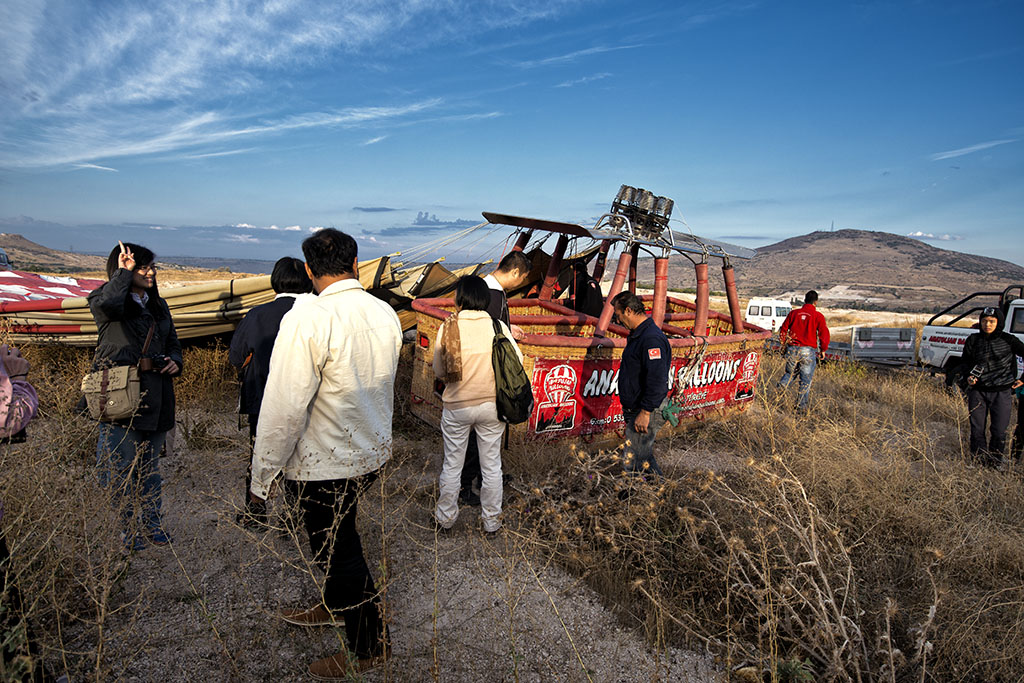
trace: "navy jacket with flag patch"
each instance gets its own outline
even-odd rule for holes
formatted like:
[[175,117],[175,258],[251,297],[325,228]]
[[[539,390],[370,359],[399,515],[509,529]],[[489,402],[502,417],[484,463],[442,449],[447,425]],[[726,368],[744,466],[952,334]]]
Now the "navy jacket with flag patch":
[[671,359],[671,350],[667,337],[654,323],[651,319],[647,318],[630,333],[622,356],[618,380],[619,396],[623,410],[635,411],[640,410],[653,411],[658,408],[668,393],[668,376]]

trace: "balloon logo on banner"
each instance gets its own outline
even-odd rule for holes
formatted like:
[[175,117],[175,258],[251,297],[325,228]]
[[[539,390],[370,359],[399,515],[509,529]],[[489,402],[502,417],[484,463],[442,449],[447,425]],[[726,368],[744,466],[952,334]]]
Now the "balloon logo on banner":
[[577,383],[577,374],[571,366],[564,364],[552,368],[547,374],[544,380],[543,385],[545,393],[549,400],[554,403],[563,403],[570,397],[574,395]]
[[755,352],[750,352],[745,358],[742,364],[740,383],[748,383],[754,381],[759,365],[759,355]]

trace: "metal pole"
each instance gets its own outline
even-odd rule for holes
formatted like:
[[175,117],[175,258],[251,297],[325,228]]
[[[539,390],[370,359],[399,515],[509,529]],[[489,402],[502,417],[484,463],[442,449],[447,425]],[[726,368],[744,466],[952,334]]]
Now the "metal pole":
[[742,312],[740,308],[733,266],[729,263],[725,262],[722,267],[729,307],[732,319],[733,333],[738,334],[744,332],[744,324]]
[[595,330],[595,336],[604,336],[609,326],[614,313],[612,301],[622,290],[630,269],[631,255],[629,250],[624,249],[619,258],[615,275],[610,289],[600,316],[598,324]]
[[600,283],[605,271],[607,256],[613,240],[607,240],[602,240],[595,264],[592,277]]
[[555,249],[550,261],[547,273],[543,282],[538,298],[544,300],[550,300],[557,282],[562,263],[563,257],[568,244],[568,236],[563,234],[559,236]]
[[694,323],[693,334],[699,336],[706,336],[708,331],[709,297],[710,293],[708,275],[708,264],[704,262],[695,264],[697,285],[696,290],[696,310]]
[[663,326],[667,305],[668,257],[656,257],[654,263],[655,267],[654,296],[652,307],[652,318],[654,323],[659,329]]
[[631,261],[629,273],[629,291],[635,293],[636,291],[637,268],[637,264],[639,252],[639,244],[634,244],[631,250]]
[[532,235],[533,230],[528,230],[530,231],[521,232],[518,237],[516,242],[511,251],[523,251]]

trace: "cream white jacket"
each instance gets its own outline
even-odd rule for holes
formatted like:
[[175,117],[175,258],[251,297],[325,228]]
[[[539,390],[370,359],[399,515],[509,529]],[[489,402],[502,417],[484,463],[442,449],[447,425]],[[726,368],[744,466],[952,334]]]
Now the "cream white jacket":
[[301,297],[283,318],[271,357],[270,372],[262,402],[252,464],[252,493],[266,499],[270,485],[280,471],[290,480],[323,480],[351,478],[377,470],[391,455],[394,380],[403,335],[398,317],[389,305],[365,291],[356,278],[332,283],[316,297]]
[[[448,318],[439,330],[435,346],[433,365],[435,376],[444,379],[444,369],[441,357],[441,343],[444,333],[443,325],[457,324],[461,346],[462,381],[448,383],[442,395],[443,404],[448,408],[455,409],[496,401],[496,387],[492,361],[492,352],[494,336],[494,321],[487,311],[471,310],[462,310],[455,316]],[[497,321],[504,335],[510,341],[521,363],[524,355],[512,337],[510,329],[502,322]]]

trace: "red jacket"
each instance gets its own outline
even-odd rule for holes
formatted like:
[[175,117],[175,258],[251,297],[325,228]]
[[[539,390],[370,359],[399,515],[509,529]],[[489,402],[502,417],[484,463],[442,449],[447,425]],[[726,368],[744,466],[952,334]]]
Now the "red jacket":
[[817,348],[820,341],[820,350],[823,352],[827,351],[830,339],[829,331],[823,315],[817,311],[813,304],[806,304],[800,308],[792,310],[787,316],[779,331],[781,343],[785,346],[795,345]]

